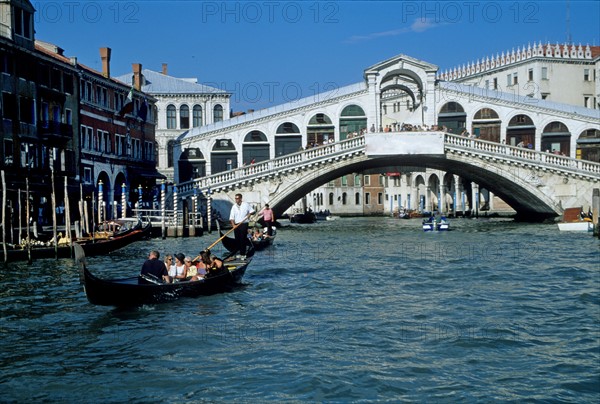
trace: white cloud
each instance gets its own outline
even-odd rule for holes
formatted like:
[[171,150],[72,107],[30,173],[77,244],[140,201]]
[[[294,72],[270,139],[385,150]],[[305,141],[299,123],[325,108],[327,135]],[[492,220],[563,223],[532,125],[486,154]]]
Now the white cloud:
[[431,20],[418,18],[413,21],[413,22],[410,26],[392,30],[377,32],[372,33],[363,35],[354,35],[343,42],[350,43],[364,42],[373,40],[384,37],[398,36],[407,33],[421,33],[432,28],[442,25]]

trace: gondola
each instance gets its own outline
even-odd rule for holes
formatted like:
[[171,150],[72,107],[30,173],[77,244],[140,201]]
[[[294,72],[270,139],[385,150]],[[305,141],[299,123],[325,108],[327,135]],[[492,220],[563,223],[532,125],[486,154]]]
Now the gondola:
[[[264,249],[273,244],[276,236],[277,229],[273,225],[272,230],[272,236],[268,237],[263,236],[260,240],[248,239],[248,246],[252,246],[255,251],[260,251]],[[231,253],[237,252],[237,244],[235,238],[226,237],[220,229],[219,231],[220,235],[222,239],[223,246]],[[267,232],[264,230],[263,234]]]
[[[130,226],[123,226],[122,231],[114,234],[115,235],[97,239],[80,239],[75,241],[83,248],[86,256],[91,256],[104,255],[124,247],[136,241],[150,237],[151,229],[151,223],[144,224],[138,220],[136,225]],[[73,247],[66,244],[57,247],[51,246],[32,246],[28,252],[28,248],[11,248],[7,250],[7,258],[6,262],[27,261],[29,256],[30,250],[32,260],[48,258],[71,258],[75,256]],[[4,262],[4,251],[0,248],[0,255]]]
[[158,279],[147,276],[138,275],[126,278],[114,279],[102,279],[91,273],[87,266],[84,251],[76,244],[76,258],[80,267],[80,279],[83,284],[88,301],[92,304],[96,305],[120,307],[131,307],[168,302],[184,297],[195,297],[225,292],[229,291],[239,284],[252,258],[253,250],[249,251],[244,260],[238,259],[225,259],[223,269],[216,274],[198,281],[184,281],[172,283],[165,283]]
[[291,215],[289,219],[291,223],[305,224],[309,224],[317,222],[317,217],[314,212],[310,211],[306,211],[305,213],[298,213]]

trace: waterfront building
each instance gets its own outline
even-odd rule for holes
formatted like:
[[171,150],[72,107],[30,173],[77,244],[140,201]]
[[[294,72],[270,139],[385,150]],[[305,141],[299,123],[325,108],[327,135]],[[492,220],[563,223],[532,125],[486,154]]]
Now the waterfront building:
[[[437,80],[460,84],[514,95],[514,100],[528,100],[535,104],[539,100],[600,110],[600,46],[565,44],[543,44],[535,43],[507,51],[445,70],[437,75]],[[596,129],[588,130],[574,138],[564,124],[557,121],[549,123],[536,138],[536,128],[532,119],[524,114],[516,115],[507,123],[503,123],[496,109],[483,108],[471,115],[466,113],[460,103],[448,102],[440,110],[437,119],[437,125],[446,127],[455,133],[469,133],[480,139],[498,142],[503,141],[514,146],[522,141],[526,144],[539,145],[538,149],[570,155],[582,159],[600,162],[600,131]],[[412,196],[411,209],[439,210],[440,193],[431,191],[453,182],[449,179],[443,181],[444,173],[437,173],[433,170],[427,170],[419,176],[413,176],[414,196],[393,186],[385,186],[385,204],[374,203],[365,189],[362,213],[357,208],[353,213],[362,214],[378,213],[391,214],[403,207],[408,209],[409,203],[407,196]],[[389,87],[381,96],[382,131],[394,132],[421,126],[421,116],[413,114],[418,101],[418,87],[411,79]],[[480,189],[479,209],[483,211],[513,212],[506,204],[484,189]],[[474,205],[471,193],[466,197],[459,193],[446,195],[446,210],[455,207],[461,211]],[[351,214],[340,199],[338,204],[335,199],[327,208],[339,214]],[[402,178],[410,183],[410,176],[400,176],[396,178],[388,178],[387,185]],[[343,195],[345,191],[344,181],[335,181],[340,186],[335,190]],[[319,194],[323,187],[313,192]]]
[[[157,168],[161,175],[166,177],[167,182],[174,182],[174,165],[176,161],[180,166],[180,172],[185,173],[185,177],[196,178],[206,175],[205,167],[206,161],[204,154],[199,150],[188,150],[180,155],[174,156],[173,146],[177,137],[183,132],[190,129],[221,122],[230,118],[230,93],[198,82],[197,78],[178,78],[168,75],[168,66],[164,62],[161,73],[148,69],[143,69],[140,74],[141,90],[156,99],[156,127],[155,131],[157,146],[158,163]],[[131,83],[133,79],[132,73],[116,77],[122,82]]]
[[[219,126],[212,125],[192,129],[179,138],[176,145],[178,154],[190,149],[197,149],[206,155],[206,175],[215,174],[245,165],[247,161],[259,161],[292,155],[300,149],[326,147],[330,144],[369,132],[385,133],[440,130],[486,140],[598,162],[600,131],[598,109],[551,100],[526,96],[443,79],[436,65],[404,55],[398,55],[366,68],[363,73],[363,81],[320,94],[233,118]],[[290,208],[295,210],[312,205],[315,210],[326,210],[341,214],[390,214],[401,207],[426,211],[452,212],[461,211],[476,213],[507,206],[489,191],[455,173],[412,167],[382,167],[381,171],[355,172],[347,176],[363,178],[359,198],[353,200],[355,183],[339,178],[331,178],[336,172],[332,161],[332,174],[327,174],[327,167],[320,178],[325,184],[311,191]],[[573,74],[549,82],[551,86],[563,87],[562,79],[575,80],[592,77],[593,84],[585,83],[579,91],[586,92],[597,85],[597,68],[587,77],[585,70],[579,71],[579,65],[598,66],[597,48],[589,47],[580,60],[561,60],[563,64],[573,63]],[[217,145],[226,147],[232,164],[226,167],[214,152]],[[384,192],[364,188],[366,175],[370,184],[382,184]],[[271,196],[256,193],[257,203],[267,202]],[[185,174],[179,177],[179,182],[191,180]]]
[[[34,19],[35,10],[28,0],[0,0],[0,14],[7,17],[0,26],[0,86],[2,93],[0,101],[2,147],[0,151],[0,167],[5,175],[8,217],[11,226],[25,226],[27,215],[30,222],[43,225],[52,223],[51,195],[55,195],[58,225],[64,224],[65,203],[69,204],[72,221],[80,220],[77,201],[81,198],[88,201],[90,210],[95,206],[102,216],[93,216],[99,219],[112,218],[118,210],[120,215],[122,201],[137,202],[141,191],[153,189],[157,178],[154,129],[156,116],[154,104],[156,100],[140,91],[139,83],[133,87],[110,77],[110,48],[101,48],[103,71],[99,72],[78,62],[76,57],[66,57],[63,49],[58,46],[35,38]],[[134,75],[140,71],[142,65],[134,64]],[[29,189],[28,201],[25,196],[27,185]],[[124,189],[126,193],[125,199],[121,194]],[[29,206],[28,216],[24,206]]]

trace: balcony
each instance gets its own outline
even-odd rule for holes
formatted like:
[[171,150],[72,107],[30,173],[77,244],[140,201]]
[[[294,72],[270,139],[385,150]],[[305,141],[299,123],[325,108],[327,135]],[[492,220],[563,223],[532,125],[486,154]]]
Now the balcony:
[[55,121],[38,121],[38,133],[41,138],[49,140],[62,141],[67,141],[72,139],[73,135],[73,129],[72,125],[59,122]]

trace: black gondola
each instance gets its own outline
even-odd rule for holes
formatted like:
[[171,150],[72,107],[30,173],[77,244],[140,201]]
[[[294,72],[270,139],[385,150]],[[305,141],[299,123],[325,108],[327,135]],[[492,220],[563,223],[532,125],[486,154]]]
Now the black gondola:
[[116,279],[102,279],[92,274],[87,267],[84,253],[79,246],[75,246],[77,258],[80,266],[80,276],[88,301],[93,304],[97,305],[121,307],[129,307],[160,303],[171,301],[184,297],[195,297],[214,294],[229,291],[234,287],[239,284],[251,260],[253,251],[249,251],[245,260],[225,260],[224,269],[216,274],[197,281],[184,281],[172,283],[165,283],[158,279],[138,275],[126,278]]
[[[136,241],[150,237],[151,229],[151,225],[149,222],[144,225],[140,220],[136,225],[131,227],[127,227],[115,235],[106,238],[98,239],[77,240],[76,243],[82,247],[86,256],[90,256],[105,255],[124,247]],[[42,247],[35,246],[31,247],[29,251],[26,248],[13,248],[7,249],[7,262],[22,261],[27,261],[30,251],[32,260],[48,258],[71,258],[75,256],[74,251],[74,247],[67,245],[59,245],[55,250],[55,246],[46,246]],[[0,255],[4,261],[4,254],[3,249],[0,249]]]
[[314,212],[310,211],[306,211],[305,213],[297,213],[292,215],[289,219],[291,223],[308,224],[314,223],[317,222],[317,217]]
[[[248,239],[248,246],[252,246],[255,251],[260,251],[273,244],[276,234],[276,229],[273,229],[273,235],[269,237],[263,237],[259,240]],[[237,252],[237,244],[235,238],[231,238],[224,235],[222,231],[219,231],[222,241],[223,245],[229,252],[233,253]]]

